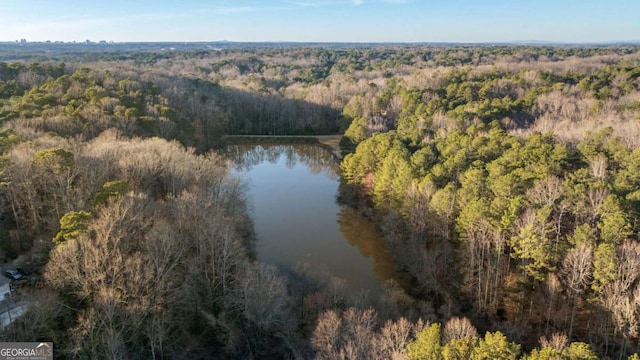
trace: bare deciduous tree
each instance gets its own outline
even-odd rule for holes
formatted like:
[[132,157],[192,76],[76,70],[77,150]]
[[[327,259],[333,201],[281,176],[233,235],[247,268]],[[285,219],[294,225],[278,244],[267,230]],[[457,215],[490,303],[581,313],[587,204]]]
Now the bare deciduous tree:
[[574,321],[579,298],[585,289],[587,289],[590,282],[593,264],[593,253],[591,247],[587,244],[580,244],[567,253],[563,262],[562,272],[566,285],[571,291],[573,304],[572,308],[568,338],[571,339],[573,332]]
[[465,338],[478,337],[478,333],[476,328],[472,324],[468,318],[464,317],[464,318],[455,317],[448,320],[444,327],[442,334],[442,339],[443,345],[455,339],[461,339]]

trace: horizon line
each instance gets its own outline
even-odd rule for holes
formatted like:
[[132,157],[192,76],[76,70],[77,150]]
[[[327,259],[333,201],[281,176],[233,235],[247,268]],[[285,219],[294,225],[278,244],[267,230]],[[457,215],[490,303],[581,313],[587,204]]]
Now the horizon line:
[[527,40],[479,41],[372,41],[310,41],[288,40],[195,40],[191,41],[169,40],[135,40],[131,41],[99,40],[43,40],[31,41],[24,39],[18,40],[0,40],[0,44],[137,44],[146,43],[150,44],[157,43],[186,44],[228,43],[237,44],[275,44],[279,43],[290,44],[466,44],[539,44],[543,45],[550,44],[559,45],[588,44],[640,44],[640,39],[635,40],[568,41],[546,40]]

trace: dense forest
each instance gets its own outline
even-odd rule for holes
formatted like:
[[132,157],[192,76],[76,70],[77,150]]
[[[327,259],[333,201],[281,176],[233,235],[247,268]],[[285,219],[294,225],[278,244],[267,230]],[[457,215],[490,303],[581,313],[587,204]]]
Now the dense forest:
[[[173,51],[145,49],[82,52],[75,46],[54,52],[0,45],[0,246],[0,258],[33,274],[11,285],[15,289],[3,305],[26,307],[25,314],[0,330],[2,341],[54,341],[58,358],[171,359],[266,358],[367,359],[639,359],[640,343],[640,47],[461,46],[261,47]],[[406,282],[389,282],[379,299],[364,299],[340,285],[340,280],[302,266],[287,273],[255,259],[255,237],[243,181],[230,171],[230,159],[220,150],[225,135],[314,135],[343,133],[340,200],[377,222]]]

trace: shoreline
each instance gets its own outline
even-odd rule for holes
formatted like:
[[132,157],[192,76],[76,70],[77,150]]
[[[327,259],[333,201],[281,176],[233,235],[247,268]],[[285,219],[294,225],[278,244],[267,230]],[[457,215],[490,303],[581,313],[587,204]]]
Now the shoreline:
[[254,142],[277,143],[308,144],[318,144],[330,151],[338,160],[342,160],[342,156],[339,144],[342,134],[335,134],[333,135],[226,135],[221,138],[222,142],[227,144],[238,143],[250,143]]

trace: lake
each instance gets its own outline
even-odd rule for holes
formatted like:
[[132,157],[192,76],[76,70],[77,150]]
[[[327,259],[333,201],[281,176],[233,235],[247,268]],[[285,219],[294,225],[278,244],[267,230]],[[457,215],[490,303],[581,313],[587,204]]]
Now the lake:
[[380,294],[382,281],[397,277],[392,256],[386,246],[381,234],[369,220],[350,207],[338,204],[336,199],[339,185],[338,162],[331,153],[318,145],[300,144],[265,144],[259,145],[241,144],[229,146],[227,151],[235,163],[235,170],[249,185],[248,197],[258,241],[256,250],[259,261],[274,264],[285,269],[290,269],[303,262],[320,271],[327,271],[334,276],[344,279],[352,290],[367,290],[373,294]]

